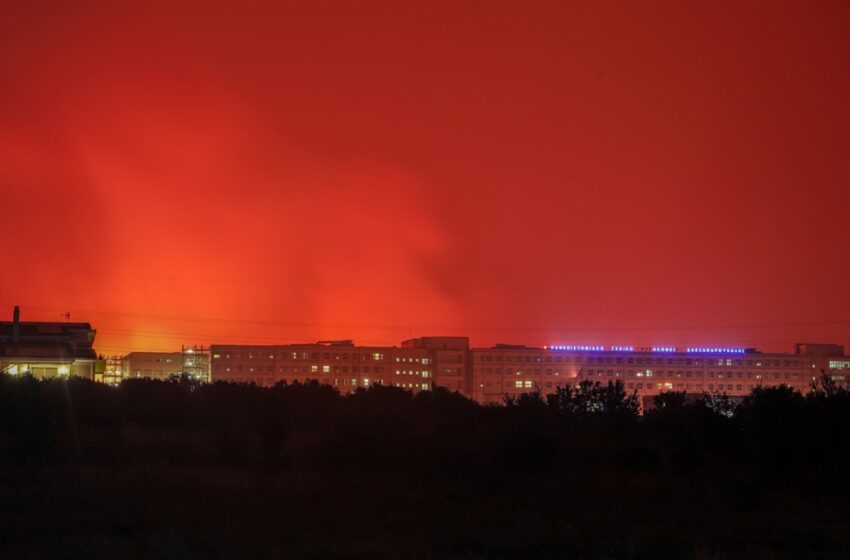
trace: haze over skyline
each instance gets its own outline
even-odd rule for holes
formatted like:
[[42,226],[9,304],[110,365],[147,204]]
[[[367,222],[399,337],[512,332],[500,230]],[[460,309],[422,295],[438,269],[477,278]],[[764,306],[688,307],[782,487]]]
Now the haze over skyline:
[[0,23],[0,204],[6,217],[5,260],[0,266],[0,320],[10,320],[12,305],[21,304],[24,320],[60,320],[63,311],[98,328],[97,351],[115,353],[215,342],[279,343],[338,338],[385,345],[423,334],[470,335],[475,346],[502,342],[532,344],[736,345],[788,350],[795,341],[850,342],[850,305],[847,209],[850,202],[849,6],[842,2],[744,2],[727,5],[583,3],[295,3],[153,2],[81,6],[18,3],[4,6]]

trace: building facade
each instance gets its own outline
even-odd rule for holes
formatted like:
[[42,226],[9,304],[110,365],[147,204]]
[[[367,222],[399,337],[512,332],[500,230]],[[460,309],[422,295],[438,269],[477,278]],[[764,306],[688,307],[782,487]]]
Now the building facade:
[[183,352],[132,352],[123,357],[123,378],[144,378],[165,380],[182,373],[184,356]]
[[268,387],[282,381],[289,383],[313,381],[332,386],[344,394],[352,392],[358,388],[379,385],[399,387],[414,391],[431,390],[433,382],[433,370],[428,350],[424,348],[410,348],[355,346],[352,341],[325,341],[312,344],[268,345],[211,345],[211,380],[250,383]]
[[118,385],[126,377],[125,368],[125,356],[117,355],[106,356],[103,360],[103,372],[95,372],[95,381],[104,383],[110,385]]
[[418,348],[427,350],[433,369],[433,381],[434,385],[467,395],[471,394],[471,382],[470,343],[468,337],[420,337],[402,342],[402,348]]
[[745,396],[758,386],[786,385],[805,393],[824,373],[840,384],[847,384],[850,371],[850,357],[845,356],[843,346],[818,344],[797,344],[795,353],[762,353],[754,349],[693,347],[681,349],[667,346],[640,348],[625,346],[605,347],[601,346],[557,345],[542,348],[508,345],[472,349],[472,398],[483,404],[501,403],[505,396],[535,391],[548,394],[563,386],[576,384],[585,380],[606,384],[610,381],[621,380],[629,393],[636,391],[640,397],[650,397],[666,391],[693,393],[725,393],[731,396]]
[[53,322],[24,322],[20,320],[20,308],[15,306],[12,321],[0,322],[0,372],[13,375],[30,374],[38,378],[47,378],[78,376],[94,379],[97,357],[93,348],[96,332],[89,323]]

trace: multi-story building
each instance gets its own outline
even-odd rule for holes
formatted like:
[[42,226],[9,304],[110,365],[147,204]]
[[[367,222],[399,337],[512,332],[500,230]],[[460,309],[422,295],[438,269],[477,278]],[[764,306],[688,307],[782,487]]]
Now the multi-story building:
[[251,382],[261,386],[270,386],[280,381],[289,383],[313,380],[336,387],[341,393],[349,393],[360,387],[379,385],[400,387],[414,391],[431,390],[433,381],[431,360],[428,350],[423,348],[378,347],[355,346],[352,341],[324,341],[311,344],[269,345],[211,345],[211,381]]
[[71,375],[93,379],[97,357],[93,348],[96,331],[87,323],[55,322],[21,322],[20,317],[20,309],[16,306],[13,313],[13,321],[0,322],[0,372],[11,374],[31,374],[39,378],[65,377]]
[[470,355],[470,345],[468,337],[420,337],[402,342],[402,348],[423,348],[428,350],[428,354],[433,368],[433,381],[434,385],[467,395],[471,395]]
[[195,345],[190,347],[184,346],[182,349],[182,372],[191,378],[199,381],[206,382],[210,382],[210,353],[208,347]]
[[183,352],[132,352],[123,357],[123,370],[124,378],[147,378],[164,380],[176,375],[180,375],[183,371]]
[[313,380],[336,387],[342,394],[374,385],[395,386],[413,391],[430,390],[437,386],[461,393],[483,404],[502,403],[506,396],[536,391],[545,394],[585,380],[603,383],[620,380],[628,392],[636,392],[644,401],[662,392],[721,393],[742,398],[758,386],[786,385],[805,393],[824,374],[843,387],[850,387],[850,358],[841,344],[796,344],[794,353],[765,353],[752,348],[709,347],[558,345],[539,347],[500,344],[490,348],[471,348],[468,337],[421,337],[403,341],[400,347],[356,346],[350,340],[284,345],[221,345],[185,347],[179,352],[133,352],[123,357],[110,357],[99,362],[92,346],[96,332],[88,323],[20,322],[20,308],[15,307],[12,321],[0,322],[0,373],[29,374],[42,378],[76,375],[114,384],[125,378],[167,379],[185,372],[202,381],[252,382],[262,386]]
[[535,391],[547,394],[561,387],[587,380],[602,382],[621,380],[628,392],[636,391],[641,398],[667,391],[725,393],[731,396],[745,396],[755,387],[784,384],[804,392],[824,373],[843,385],[850,383],[850,360],[840,345],[798,344],[795,353],[763,353],[754,349],[693,347],[680,349],[667,346],[640,348],[628,346],[578,346],[558,345],[539,347],[500,344],[490,348],[470,348],[467,337],[423,337],[404,341],[400,347],[357,347],[350,341],[331,341],[312,344],[274,346],[216,345],[211,346],[211,379],[270,385],[280,381],[288,382],[314,380],[337,387],[343,393],[378,384],[421,390],[441,386],[461,393],[483,404],[502,403],[505,396]]
[[783,384],[804,392],[824,373],[840,384],[846,384],[850,373],[850,357],[845,356],[843,347],[838,345],[798,344],[794,354],[760,352],[754,349],[693,347],[681,349],[668,346],[649,347],[558,345],[536,348],[508,345],[498,345],[492,348],[472,349],[472,398],[484,404],[503,402],[504,396],[535,391],[552,393],[556,388],[588,380],[602,382],[621,380],[628,392],[636,391],[640,397],[652,396],[665,391],[681,391],[689,393],[720,392],[733,396],[744,396],[757,386],[779,385]]
[[125,360],[123,356],[119,355],[113,355],[111,356],[106,356],[103,361],[103,372],[95,372],[95,381],[105,383],[111,385],[118,385],[125,377]]

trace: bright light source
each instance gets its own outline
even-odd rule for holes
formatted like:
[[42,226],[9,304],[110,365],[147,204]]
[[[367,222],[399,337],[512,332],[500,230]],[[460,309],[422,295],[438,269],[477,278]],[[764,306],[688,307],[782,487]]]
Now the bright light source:
[[746,349],[740,348],[709,347],[708,347],[693,347],[685,349],[689,353],[721,353],[744,354]]
[[69,372],[69,367],[65,365],[60,365],[58,368],[58,374],[63,375],[67,375]]

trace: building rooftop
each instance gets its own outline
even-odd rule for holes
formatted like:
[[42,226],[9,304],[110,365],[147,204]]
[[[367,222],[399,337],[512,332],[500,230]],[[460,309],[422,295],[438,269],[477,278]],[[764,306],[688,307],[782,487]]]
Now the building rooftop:
[[92,346],[96,333],[89,323],[53,322],[38,322],[20,321],[20,310],[16,306],[12,321],[0,321],[0,358],[8,359],[75,360],[75,359],[96,360],[97,356]]

